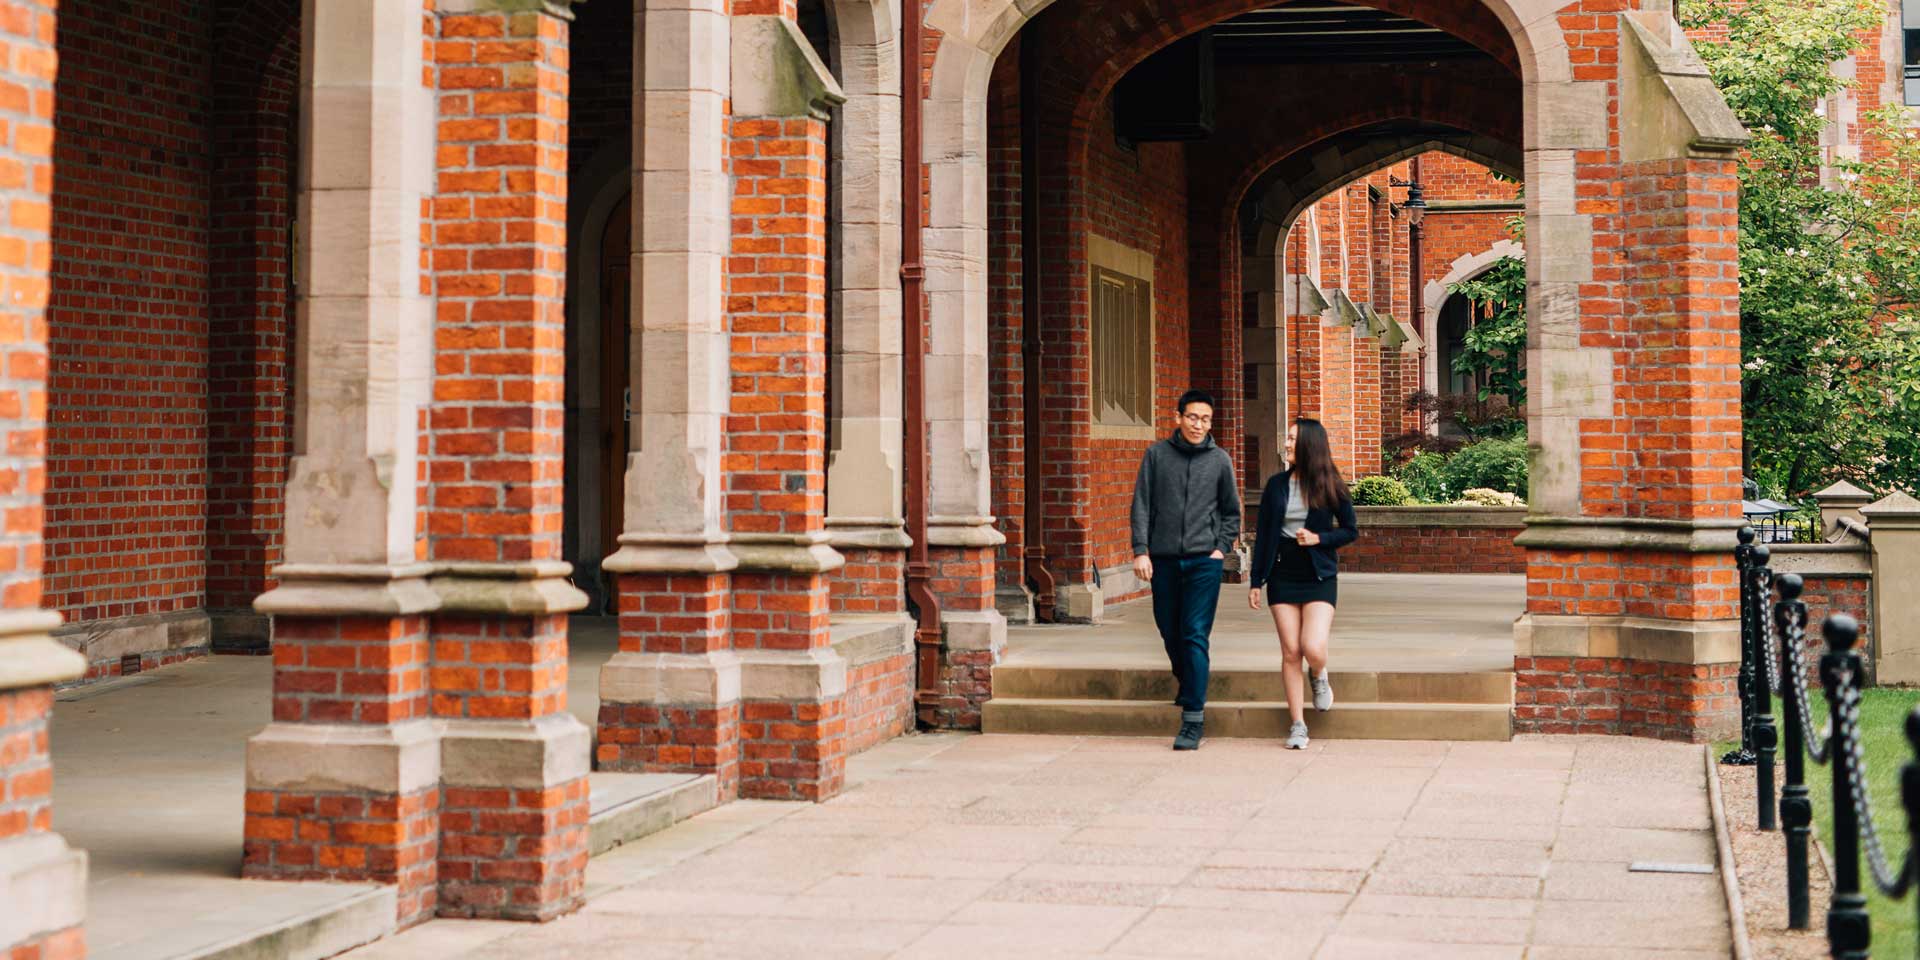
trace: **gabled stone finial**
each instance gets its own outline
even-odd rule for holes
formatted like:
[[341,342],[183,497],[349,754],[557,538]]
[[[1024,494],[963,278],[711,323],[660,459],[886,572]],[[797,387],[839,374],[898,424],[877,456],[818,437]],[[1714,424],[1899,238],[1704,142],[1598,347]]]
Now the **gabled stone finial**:
[[1873,503],[1860,508],[1859,512],[1866,518],[1871,528],[1878,530],[1891,528],[1906,529],[1920,529],[1920,500],[1902,491],[1896,490]]
[[1823,503],[1831,502],[1840,505],[1857,499],[1859,505],[1863,505],[1874,500],[1873,494],[1856,486],[1845,480],[1840,480],[1811,495],[1817,500]]

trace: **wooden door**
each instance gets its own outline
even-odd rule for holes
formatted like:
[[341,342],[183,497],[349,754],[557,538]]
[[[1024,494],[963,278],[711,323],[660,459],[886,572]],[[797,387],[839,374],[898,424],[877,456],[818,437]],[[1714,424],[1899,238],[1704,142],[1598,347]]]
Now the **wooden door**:
[[617,539],[624,527],[624,483],[634,396],[630,389],[630,248],[630,195],[611,212],[600,239],[601,259],[600,282],[600,384],[602,477],[601,482],[601,550],[604,556],[617,550]]

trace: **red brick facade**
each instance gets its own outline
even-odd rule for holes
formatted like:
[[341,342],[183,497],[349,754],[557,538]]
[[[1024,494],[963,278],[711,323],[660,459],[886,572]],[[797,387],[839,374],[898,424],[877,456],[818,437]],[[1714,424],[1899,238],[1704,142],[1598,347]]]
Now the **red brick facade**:
[[[0,486],[0,614],[13,634],[4,644],[10,657],[31,658],[32,645],[52,647],[52,640],[30,636],[47,628],[43,607],[45,497],[48,487],[49,263],[53,255],[51,193],[56,162],[56,12],[50,0],[0,0],[0,78],[7,92],[0,100],[0,267],[0,283],[8,293],[0,305]],[[39,682],[0,689],[0,845],[51,832],[53,771],[49,737],[54,692],[44,673]],[[78,922],[79,904],[65,904],[65,891],[47,891],[48,905],[60,913],[40,914],[36,903],[13,915],[8,929],[24,931],[25,942],[0,942],[0,955],[15,960],[76,960],[85,954],[85,937]],[[79,658],[68,655],[70,676],[82,669]],[[76,884],[84,879],[85,863],[79,863]]]
[[1523,527],[1416,526],[1412,527],[1372,525],[1362,522],[1364,536],[1339,552],[1342,571],[1361,573],[1525,574],[1526,570],[1526,551],[1512,542]]
[[1706,740],[1725,732],[1725,718],[1738,712],[1738,663],[1692,665],[1616,658],[1517,658],[1515,662],[1515,729],[1538,733],[1585,734],[1620,734],[1689,741]]
[[[1116,135],[1112,91],[1121,75],[1173,38],[1257,6],[1248,0],[1059,0],[1026,25],[996,63],[943,64],[937,29],[907,64],[931,91],[943,69],[973,77],[985,105],[944,98],[928,123],[986,121],[985,154],[940,139],[928,167],[965,153],[977,176],[927,187],[924,210],[965,207],[966,256],[986,266],[963,338],[985,343],[986,398],[970,382],[960,454],[976,459],[1004,545],[990,545],[984,518],[941,517],[928,544],[943,612],[972,629],[915,700],[915,658],[893,650],[850,664],[832,649],[834,617],[906,613],[898,549],[827,546],[825,482],[834,355],[829,326],[832,95],[792,115],[750,116],[733,100],[712,117],[728,187],[725,209],[688,215],[724,235],[724,365],[714,438],[718,519],[699,518],[718,570],[627,566],[615,589],[621,653],[709,663],[713,702],[603,702],[592,754],[601,769],[712,773],[720,796],[823,800],[843,789],[846,758],[911,726],[976,727],[991,687],[996,589],[1012,593],[1036,538],[1058,584],[1088,589],[1129,560],[1128,510],[1136,465],[1189,385],[1216,393],[1216,437],[1257,489],[1279,438],[1251,436],[1247,333],[1267,322],[1285,351],[1284,415],[1321,418],[1350,478],[1378,472],[1390,438],[1412,426],[1406,398],[1435,385],[1418,350],[1387,347],[1369,315],[1411,323],[1434,349],[1425,287],[1506,238],[1504,210],[1445,205],[1517,197],[1487,170],[1520,166],[1524,53],[1489,5],[1377,0],[1485,50],[1486,62],[1395,71],[1289,64],[1229,72],[1218,102],[1233,123],[1206,141],[1127,143]],[[0,0],[0,120],[0,277],[11,292],[0,312],[0,428],[8,441],[0,471],[0,598],[8,611],[58,610],[82,632],[120,618],[200,618],[261,647],[263,623],[248,610],[285,556],[293,384],[340,372],[296,367],[294,238],[301,166],[301,12],[294,0],[110,3],[46,0]],[[283,612],[272,625],[274,725],[394,736],[431,727],[435,746],[565,724],[569,599],[492,609],[461,596],[478,581],[535,581],[566,594],[568,308],[602,279],[568,277],[582,170],[634,144],[632,9],[573,40],[564,3],[427,14],[423,84],[433,104],[433,178],[420,213],[419,295],[432,303],[431,377],[398,424],[418,462],[419,513],[395,540],[416,554],[334,562],[418,588],[402,609]],[[1627,160],[1614,99],[1601,136],[1569,155],[1567,208],[1591,227],[1591,260],[1570,287],[1572,338],[1606,364],[1607,405],[1574,423],[1572,519],[1712,529],[1734,519],[1740,467],[1736,205],[1732,159]],[[392,790],[249,789],[242,874],[253,878],[375,880],[399,887],[403,923],[436,914],[543,919],[574,907],[584,886],[588,789],[584,771],[541,784],[439,781]],[[1525,572],[1529,616],[1707,625],[1731,620],[1737,591],[1728,556],[1633,541],[1514,546],[1515,527],[1381,527],[1344,558],[1352,571]],[[1699,739],[1723,724],[1732,706],[1731,664],[1523,656],[1515,661],[1519,729]],[[1151,258],[1155,419],[1147,431],[1104,429],[1090,403],[1094,237]],[[0,692],[0,838],[48,829],[47,688]],[[1578,0],[1555,16],[1574,80],[1619,84],[1620,3]],[[1273,307],[1245,288],[1259,235],[1282,245]],[[1402,180],[1418,172],[1429,204],[1419,270],[1413,267]],[[1867,613],[1860,583],[1830,578],[1809,587],[1811,606]],[[1368,155],[1364,132],[1398,124],[1430,137]],[[735,0],[732,17],[799,17],[792,0]],[[1023,355],[1028,307],[1039,317],[1040,383],[1028,384]],[[148,667],[205,650],[198,640],[131,652]],[[1890,74],[1876,51],[1855,64],[1875,104]],[[1042,476],[1026,476],[1029,426],[1044,429]],[[1022,237],[1023,186],[1038,191],[1037,236]],[[57,931],[34,951],[77,954],[78,933]],[[1042,424],[1024,423],[1027,387],[1039,391]],[[1045,508],[1042,529],[1025,529],[1030,494]],[[599,167],[652,170],[629,153]],[[664,359],[633,354],[636,381]],[[576,55],[608,65],[572,78]]]

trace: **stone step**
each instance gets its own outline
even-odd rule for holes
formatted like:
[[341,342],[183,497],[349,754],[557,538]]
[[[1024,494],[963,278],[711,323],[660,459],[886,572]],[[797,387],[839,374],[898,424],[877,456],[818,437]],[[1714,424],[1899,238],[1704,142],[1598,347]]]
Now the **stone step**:
[[715,807],[718,801],[717,782],[713,775],[595,772],[590,775],[590,808],[589,835],[590,855],[597,856],[620,845],[660,831]]
[[244,906],[190,925],[166,925],[163,917],[155,917],[162,927],[138,939],[94,949],[89,955],[97,960],[321,960],[384,937],[396,929],[397,895],[394,887],[362,884],[290,883],[260,880],[222,880],[222,887],[215,895]]
[[[1504,741],[1512,737],[1511,706],[1505,703],[1388,703],[1347,701],[1324,713],[1308,710],[1306,718],[1314,738],[1329,739]],[[1158,737],[1172,738],[1179,725],[1179,711],[1167,701],[1009,698],[997,696],[983,705],[983,733]],[[1285,702],[1211,701],[1206,706],[1207,736],[1284,739],[1291,725]]]
[[[993,667],[992,688],[995,698],[1172,701],[1176,683],[1166,667],[1041,666],[1012,663]],[[1512,704],[1514,675],[1509,671],[1453,672],[1336,672],[1330,678],[1340,703]],[[1281,702],[1285,700],[1282,672],[1277,669],[1217,669],[1211,673],[1207,694],[1210,701]]]

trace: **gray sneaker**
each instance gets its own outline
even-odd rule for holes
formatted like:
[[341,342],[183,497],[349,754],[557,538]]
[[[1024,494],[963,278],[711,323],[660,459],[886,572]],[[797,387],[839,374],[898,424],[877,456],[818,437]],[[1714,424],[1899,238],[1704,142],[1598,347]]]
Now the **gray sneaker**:
[[1299,750],[1308,746],[1310,742],[1307,725],[1303,722],[1296,722],[1291,725],[1290,732],[1285,745],[1287,749]]
[[1320,673],[1312,675],[1313,703],[1317,711],[1325,712],[1332,709],[1334,701],[1333,694],[1326,670],[1323,669]]

